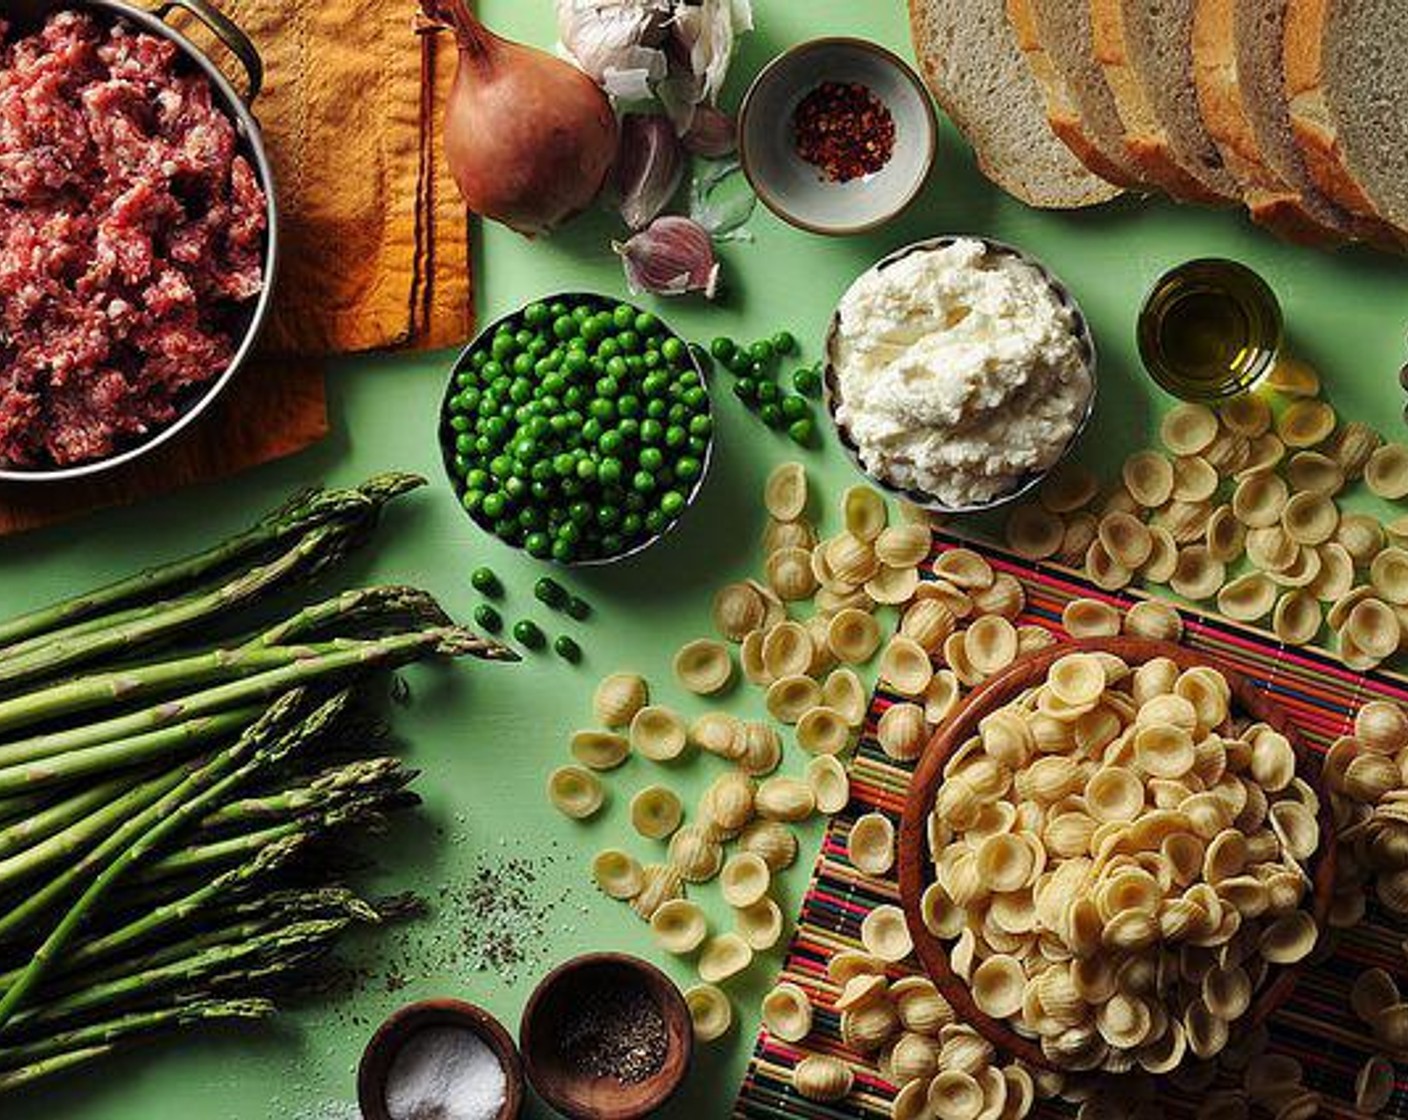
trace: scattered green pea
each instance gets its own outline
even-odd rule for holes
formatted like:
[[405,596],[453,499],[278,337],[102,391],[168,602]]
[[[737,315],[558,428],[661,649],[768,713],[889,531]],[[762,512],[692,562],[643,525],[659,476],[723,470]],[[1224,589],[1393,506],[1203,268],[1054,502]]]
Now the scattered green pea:
[[729,338],[723,336],[714,338],[710,345],[710,352],[714,358],[721,362],[728,363],[736,354],[738,350],[737,342]]
[[790,331],[782,330],[772,336],[771,343],[773,350],[780,355],[788,355],[794,353],[797,348],[797,342],[795,337]]
[[583,599],[576,596],[571,596],[566,603],[565,610],[568,615],[578,621],[584,620],[591,615],[591,606]]
[[541,648],[545,645],[546,637],[540,627],[530,620],[523,619],[515,623],[512,632],[514,639],[520,644],[527,648],[536,650]]
[[759,409],[759,415],[765,425],[774,429],[780,429],[786,424],[780,408],[776,403],[769,402],[761,405]]
[[503,620],[498,610],[488,604],[479,604],[474,613],[474,618],[477,626],[488,634],[497,634],[501,632],[503,625]]
[[565,605],[569,598],[568,593],[564,587],[556,581],[549,577],[542,577],[535,583],[534,592],[536,598],[551,608],[558,609]]
[[800,394],[811,397],[817,396],[821,390],[822,381],[820,373],[814,368],[800,368],[793,375],[793,387]]
[[815,430],[813,421],[809,418],[803,418],[794,421],[787,427],[787,435],[797,444],[804,447],[811,446]]
[[582,655],[581,647],[570,637],[566,635],[560,635],[555,640],[553,644],[555,651],[559,657],[573,664],[580,662]]
[[487,596],[497,597],[502,594],[503,590],[502,584],[494,571],[486,566],[481,566],[473,571],[471,575],[471,584],[474,589]]

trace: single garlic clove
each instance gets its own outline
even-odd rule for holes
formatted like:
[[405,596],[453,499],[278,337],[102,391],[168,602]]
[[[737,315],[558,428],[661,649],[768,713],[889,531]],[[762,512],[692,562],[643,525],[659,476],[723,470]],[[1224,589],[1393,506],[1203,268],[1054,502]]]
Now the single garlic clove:
[[696,222],[683,217],[666,216],[659,218],[625,242],[613,242],[613,248],[622,259],[629,286],[634,294],[676,295],[697,291],[712,299],[716,293],[720,270],[709,233]]
[[629,113],[622,118],[619,149],[614,173],[621,215],[630,229],[638,230],[649,224],[665,207],[678,189],[683,176],[684,165],[683,152],[673,126],[665,115],[657,113]]
[[696,110],[690,126],[683,138],[684,147],[688,152],[706,158],[720,158],[732,154],[737,147],[735,121],[730,115],[712,106],[700,105]]

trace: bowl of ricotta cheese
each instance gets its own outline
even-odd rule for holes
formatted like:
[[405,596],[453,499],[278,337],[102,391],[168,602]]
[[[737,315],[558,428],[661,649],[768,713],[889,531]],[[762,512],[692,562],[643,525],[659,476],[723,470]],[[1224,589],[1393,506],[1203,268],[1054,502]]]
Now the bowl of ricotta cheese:
[[1096,352],[1087,321],[1065,286],[1037,261],[1012,246],[980,237],[945,236],[912,244],[890,254],[860,276],[844,294],[827,334],[826,403],[842,443],[857,466],[879,486],[916,505],[940,513],[975,513],[1004,505],[1029,492],[1072,449],[1092,414],[1096,390]]

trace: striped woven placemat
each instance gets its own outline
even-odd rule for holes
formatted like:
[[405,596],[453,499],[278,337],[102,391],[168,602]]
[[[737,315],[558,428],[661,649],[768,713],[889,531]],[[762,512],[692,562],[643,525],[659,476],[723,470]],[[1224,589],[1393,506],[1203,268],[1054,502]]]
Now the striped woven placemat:
[[[802,1044],[785,1043],[762,1030],[734,1108],[734,1117],[834,1120],[850,1117],[888,1117],[895,1089],[878,1074],[874,1059],[857,1054],[843,1044],[833,1003],[840,990],[827,979],[827,961],[840,950],[860,948],[860,922],[875,905],[898,902],[898,883],[866,876],[850,866],[846,842],[853,821],[867,812],[885,812],[898,827],[913,766],[885,756],[874,737],[878,719],[897,698],[879,689],[873,698],[851,771],[852,800],[828,827],[781,977],[806,989],[815,1007],[814,1029]],[[1288,1002],[1270,1021],[1270,1051],[1294,1055],[1304,1066],[1307,1085],[1323,1093],[1322,1115],[1353,1117],[1354,1076],[1365,1060],[1380,1049],[1349,1009],[1349,991],[1355,977],[1367,967],[1385,967],[1408,991],[1408,958],[1402,946],[1408,930],[1371,900],[1365,920],[1355,929],[1342,932],[1333,956],[1305,972]],[[1216,657],[1274,696],[1294,720],[1317,754],[1352,727],[1353,716],[1363,702],[1377,697],[1408,704],[1408,678],[1384,672],[1354,673],[1322,650],[1284,647],[1269,633],[1195,610],[1183,609],[1185,647]],[[1145,596],[1137,592],[1106,594],[1069,569],[1049,564],[1032,565],[998,549],[935,532],[934,555],[959,545],[980,551],[997,570],[1009,572],[1023,584],[1028,600],[1019,622],[1042,626],[1064,636],[1060,615],[1072,598],[1098,598],[1124,610]],[[801,1098],[792,1087],[791,1068],[808,1054],[830,1054],[846,1061],[855,1073],[855,1091],[840,1104],[821,1104]],[[1195,1112],[1196,1095],[1172,1089],[1158,1103],[1169,1116]],[[1408,1118],[1408,1087],[1401,1080],[1384,1117]],[[1069,1116],[1073,1106],[1059,1100],[1038,1104],[1034,1116]],[[907,962],[892,969],[894,978],[919,971]],[[1222,1074],[1223,1084],[1235,1084],[1233,1074]]]

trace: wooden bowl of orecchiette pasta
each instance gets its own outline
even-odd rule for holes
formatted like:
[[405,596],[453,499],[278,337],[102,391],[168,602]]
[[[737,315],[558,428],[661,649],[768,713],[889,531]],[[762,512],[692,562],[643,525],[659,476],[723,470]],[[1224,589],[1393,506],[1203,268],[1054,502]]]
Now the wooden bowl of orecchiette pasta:
[[911,784],[900,836],[900,884],[905,915],[916,953],[957,1016],[1006,1054],[1048,1069],[1172,1071],[1184,1060],[1209,1059],[1285,1001],[1326,925],[1336,858],[1328,804],[1316,794],[1318,768],[1285,712],[1246,679],[1201,655],[1171,644],[1131,638],[1063,643],[1024,657],[974,691],[928,746]]

